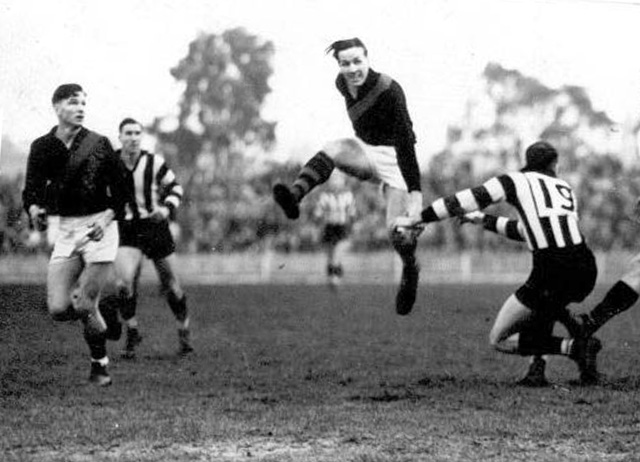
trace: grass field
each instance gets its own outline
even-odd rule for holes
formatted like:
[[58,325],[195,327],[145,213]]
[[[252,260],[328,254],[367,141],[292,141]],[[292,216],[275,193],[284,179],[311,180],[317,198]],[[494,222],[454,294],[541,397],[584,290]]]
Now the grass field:
[[[79,325],[53,323],[43,309],[44,289],[41,285],[6,285],[0,287],[0,461],[342,461],[365,462],[451,461],[640,461],[640,401],[640,314],[633,310],[606,326],[600,336],[606,346],[601,355],[601,369],[607,376],[606,382],[596,387],[579,387],[570,382],[578,376],[575,365],[564,358],[552,359],[548,370],[553,387],[531,390],[513,385],[526,368],[526,359],[496,354],[487,345],[488,330],[501,302],[515,287],[510,285],[422,285],[416,311],[404,319],[393,313],[393,285],[348,285],[335,294],[322,285],[262,285],[188,286],[196,354],[183,360],[174,356],[177,340],[172,316],[152,285],[144,285],[138,310],[144,337],[137,361],[118,359],[119,345],[109,344],[114,385],[104,390],[87,384],[88,360]],[[589,301],[597,300],[605,288],[599,288]]]

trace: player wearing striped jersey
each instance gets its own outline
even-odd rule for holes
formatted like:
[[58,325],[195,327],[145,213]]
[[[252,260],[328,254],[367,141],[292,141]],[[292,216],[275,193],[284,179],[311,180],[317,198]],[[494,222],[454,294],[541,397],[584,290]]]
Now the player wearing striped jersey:
[[150,259],[154,265],[160,281],[162,291],[177,322],[179,348],[178,353],[182,356],[193,351],[190,338],[189,319],[186,297],[175,272],[175,245],[169,226],[169,219],[181,202],[184,190],[178,182],[174,173],[161,156],[141,150],[142,125],[134,119],[126,118],[119,124],[119,139],[123,147],[118,152],[126,167],[133,198],[127,205],[124,219],[119,222],[120,244],[115,264],[117,283],[116,293],[104,298],[103,304],[113,303],[119,307],[120,314],[127,327],[125,344],[122,354],[124,358],[135,358],[135,350],[142,340],[136,315],[138,286],[144,257]]
[[327,51],[332,53],[339,66],[339,73],[336,79],[336,87],[345,100],[347,112],[355,132],[354,137],[329,141],[304,165],[297,178],[291,186],[279,183],[274,185],[273,192],[274,198],[289,219],[297,219],[300,213],[299,204],[313,189],[327,181],[335,168],[362,181],[382,183],[386,207],[386,221],[391,243],[403,262],[402,278],[396,296],[396,312],[401,315],[409,315],[415,303],[419,278],[419,266],[416,256],[417,238],[420,230],[397,232],[393,226],[394,218],[403,215],[418,215],[422,207],[420,173],[415,151],[416,139],[403,90],[399,84],[389,76],[375,71],[370,67],[367,48],[359,38],[352,38],[331,43]]
[[[517,210],[518,222],[484,217],[483,222],[487,227],[525,241],[533,255],[533,267],[528,280],[508,298],[500,310],[490,333],[490,344],[500,352],[525,356],[566,355],[577,363],[582,384],[596,383],[599,377],[596,360],[602,344],[595,338],[556,337],[552,335],[553,322],[557,320],[567,322],[567,304],[584,300],[592,292],[597,276],[597,269],[594,256],[585,241],[578,224],[577,202],[572,189],[567,182],[555,176],[558,154],[554,147],[546,142],[538,141],[526,149],[526,165],[521,171],[504,174],[490,179],[483,184],[437,200],[423,210],[420,218],[402,217],[396,220],[396,226],[410,227],[463,215],[502,201],[511,205]],[[544,366],[533,364],[538,369],[544,374]]]
[[330,287],[335,289],[340,282],[344,274],[342,259],[347,243],[346,239],[349,233],[351,224],[356,212],[354,196],[351,191],[346,189],[343,175],[335,173],[329,181],[329,188],[321,193],[314,212],[315,217],[324,223],[322,231],[321,241],[327,257],[326,271]]

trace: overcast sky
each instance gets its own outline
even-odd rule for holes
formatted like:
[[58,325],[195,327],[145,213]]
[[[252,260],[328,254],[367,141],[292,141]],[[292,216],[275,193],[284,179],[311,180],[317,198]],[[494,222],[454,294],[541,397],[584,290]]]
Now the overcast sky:
[[441,147],[446,126],[458,117],[466,99],[487,62],[493,61],[535,77],[551,88],[567,84],[585,86],[597,110],[604,110],[616,121],[640,116],[640,61],[637,50],[640,39],[640,1],[568,0],[314,0],[42,0],[0,0],[0,129],[16,143],[28,143],[57,123],[49,102],[52,92],[59,83],[79,82],[88,93],[86,126],[117,140],[117,125],[124,116],[133,116],[148,124],[154,117],[174,113],[180,90],[168,72],[186,55],[189,42],[200,32],[220,32],[238,25],[276,45],[272,91],[263,115],[278,122],[278,152],[281,157],[294,152],[306,159],[324,140],[352,133],[341,99],[332,84],[337,68],[334,60],[323,51],[335,39],[358,36],[369,46],[372,68],[392,75],[405,89],[419,142],[419,154],[422,158]]

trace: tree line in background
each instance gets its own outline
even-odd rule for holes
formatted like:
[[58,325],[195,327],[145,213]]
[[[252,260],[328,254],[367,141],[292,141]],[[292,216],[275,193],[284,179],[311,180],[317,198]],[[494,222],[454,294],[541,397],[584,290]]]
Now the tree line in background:
[[[184,87],[177,117],[158,117],[148,129],[157,140],[157,152],[162,153],[177,174],[185,189],[185,197],[174,226],[179,252],[226,252],[256,250],[268,246],[280,251],[311,251],[319,248],[320,224],[312,213],[317,195],[313,192],[303,204],[301,219],[289,222],[271,200],[271,186],[278,180],[293,181],[301,166],[293,163],[281,164],[269,160],[269,151],[275,144],[275,123],[262,119],[261,112],[265,99],[271,91],[268,81],[272,73],[271,61],[275,52],[274,44],[237,27],[219,34],[201,34],[190,44],[188,54],[170,72]],[[596,111],[584,89],[569,85],[554,89],[518,72],[490,62],[485,69],[476,92],[470,96],[461,120],[449,128],[446,148],[431,157],[423,169],[422,182],[426,201],[478,184],[494,175],[522,167],[522,153],[529,142],[544,138],[554,144],[561,153],[559,172],[574,186],[578,198],[582,227],[587,239],[594,248],[605,250],[634,247],[638,226],[631,217],[636,200],[640,194],[635,180],[640,172],[636,164],[637,152],[614,152],[621,136],[636,136],[637,126],[621,134],[605,113]],[[41,251],[44,247],[43,241],[28,228],[20,197],[23,179],[19,176],[0,178],[0,251],[4,253]],[[380,189],[373,185],[348,181],[356,199],[358,213],[352,228],[353,249],[363,251],[388,247]],[[452,221],[429,226],[420,241],[421,246],[451,249],[518,249],[523,247],[471,226],[460,227]],[[487,211],[509,215],[508,208],[498,204]]]

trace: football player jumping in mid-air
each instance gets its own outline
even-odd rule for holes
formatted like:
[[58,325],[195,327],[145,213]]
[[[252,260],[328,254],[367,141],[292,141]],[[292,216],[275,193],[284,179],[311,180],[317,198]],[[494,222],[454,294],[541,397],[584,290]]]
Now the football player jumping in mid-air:
[[393,226],[394,219],[405,214],[418,216],[422,206],[420,173],[415,151],[416,140],[403,91],[400,85],[387,75],[376,72],[370,67],[367,48],[359,38],[332,42],[327,51],[332,53],[339,66],[339,74],[336,80],[337,89],[345,99],[347,111],[355,132],[355,137],[330,141],[304,165],[293,185],[277,184],[273,187],[274,198],[290,220],[299,218],[299,202],[317,186],[327,181],[335,168],[360,180],[382,183],[386,206],[386,219],[392,245],[403,261],[402,279],[396,297],[396,312],[403,316],[411,312],[415,302],[419,275],[419,266],[415,254],[419,230],[396,232]]

